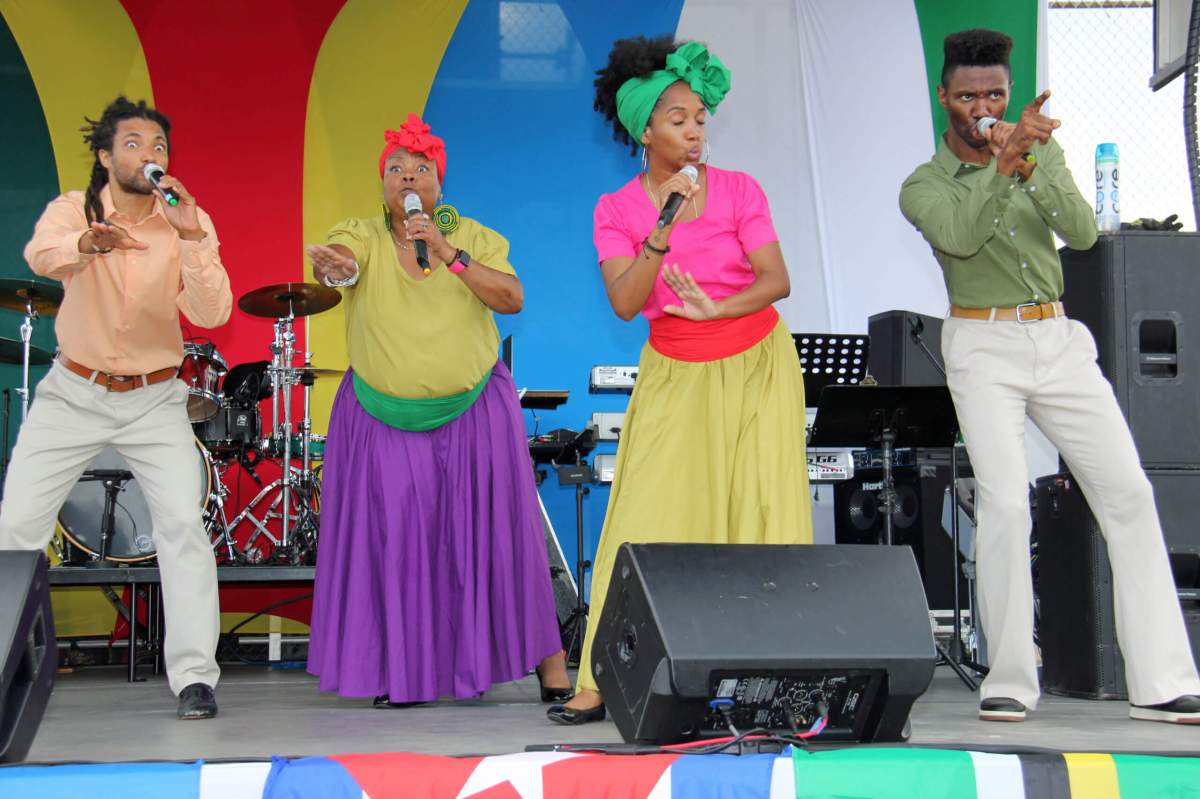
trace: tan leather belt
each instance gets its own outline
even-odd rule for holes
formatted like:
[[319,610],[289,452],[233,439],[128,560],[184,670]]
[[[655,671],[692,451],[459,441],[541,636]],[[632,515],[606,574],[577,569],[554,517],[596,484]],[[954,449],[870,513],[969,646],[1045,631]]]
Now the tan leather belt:
[[[1014,307],[1000,308],[963,308],[952,304],[950,311],[950,316],[955,317],[982,320],[1015,321],[1025,323],[1065,316],[1065,312],[1061,301],[1046,303],[1026,303]],[[996,311],[993,318],[992,310]]]
[[88,380],[104,387],[111,392],[124,392],[143,387],[156,384],[174,378],[178,371],[176,367],[168,367],[143,375],[124,376],[118,375],[111,375],[104,372],[93,370],[83,365],[79,364],[60,354],[58,360],[64,367]]

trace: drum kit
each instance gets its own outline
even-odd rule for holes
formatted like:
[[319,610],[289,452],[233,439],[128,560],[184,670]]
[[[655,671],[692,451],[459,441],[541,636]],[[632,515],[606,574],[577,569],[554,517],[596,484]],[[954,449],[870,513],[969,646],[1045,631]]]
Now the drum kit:
[[[342,376],[344,370],[313,368],[312,353],[296,350],[294,320],[331,309],[342,300],[335,289],[308,283],[283,283],[252,290],[238,300],[238,308],[250,315],[274,319],[270,359],[230,366],[210,341],[186,341],[179,376],[188,386],[187,412],[196,436],[196,474],[201,487],[202,517],[218,562],[234,564],[277,563],[307,566],[315,561],[320,511],[320,480],[326,437],[312,433],[311,392],[315,381]],[[156,558],[149,507],[124,459],[110,446],[93,460],[61,509],[55,545],[63,562],[88,564],[147,563]],[[22,363],[22,419],[28,412],[30,366],[50,364],[54,355],[30,344],[33,325],[40,316],[55,316],[64,296],[60,286],[30,280],[0,279],[0,306],[24,313],[20,342],[0,337],[0,362]],[[231,518],[226,510],[231,491],[225,476],[237,464],[262,488]],[[255,468],[264,460],[276,465],[281,475],[263,486]],[[264,432],[260,402],[270,399],[270,422]],[[293,407],[293,387],[302,388],[302,409]]]

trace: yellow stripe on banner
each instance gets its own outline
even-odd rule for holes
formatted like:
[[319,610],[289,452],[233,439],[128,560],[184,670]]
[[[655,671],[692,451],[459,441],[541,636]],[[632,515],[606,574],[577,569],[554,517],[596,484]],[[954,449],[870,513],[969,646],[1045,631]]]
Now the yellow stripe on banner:
[[0,0],[0,12],[9,26],[29,68],[45,114],[56,163],[61,191],[84,189],[89,181],[93,159],[80,131],[86,115],[94,119],[119,94],[153,103],[151,83],[144,53],[131,21],[118,0],[88,0],[84,2],[61,2],[53,0]]
[[[305,134],[303,230],[306,243],[323,243],[328,229],[342,218],[382,213],[378,157],[384,145],[383,131],[397,128],[410,112],[422,114],[433,82],[449,42],[465,8],[467,0],[422,0],[404,3],[380,3],[369,0],[348,0],[327,32],[316,61],[310,90]],[[348,362],[344,329],[344,310],[342,306],[310,318],[308,349],[314,352],[314,364],[330,368],[345,368]],[[314,430],[326,431],[337,381],[318,381],[313,393]],[[311,265],[303,258],[302,276],[312,281]],[[449,143],[449,170],[453,168],[453,143]],[[397,49],[397,34],[403,31],[403,48]]]
[[1111,755],[1094,753],[1064,753],[1063,757],[1066,763],[1070,788],[1072,797],[1092,799],[1119,799],[1120,793],[1116,766]]

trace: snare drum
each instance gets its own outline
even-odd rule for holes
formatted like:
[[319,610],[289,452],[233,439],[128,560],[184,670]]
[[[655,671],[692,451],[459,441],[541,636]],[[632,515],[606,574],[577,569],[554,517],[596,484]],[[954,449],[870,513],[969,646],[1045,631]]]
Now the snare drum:
[[189,420],[193,422],[202,422],[211,418],[217,414],[220,402],[219,380],[227,371],[227,365],[213,344],[198,344],[189,342],[183,345],[184,357],[178,375],[188,386],[189,395],[187,408]]
[[[131,563],[151,560],[157,556],[152,535],[153,525],[149,508],[142,491],[136,480],[129,480],[116,498],[114,526],[108,541],[108,558],[116,562]],[[105,496],[104,483],[98,480],[78,483],[71,491],[59,514],[58,533],[76,549],[90,556],[99,555]],[[196,441],[196,478],[199,482],[202,500],[198,513],[202,513],[208,506],[214,477],[212,462],[203,445]],[[127,462],[114,448],[106,447],[93,461],[87,469],[128,470]]]

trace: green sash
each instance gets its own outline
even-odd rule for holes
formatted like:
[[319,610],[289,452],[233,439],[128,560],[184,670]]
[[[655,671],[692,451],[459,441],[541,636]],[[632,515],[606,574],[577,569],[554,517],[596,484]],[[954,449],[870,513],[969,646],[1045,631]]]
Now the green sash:
[[482,392],[491,376],[490,369],[476,386],[462,393],[445,397],[414,399],[395,397],[372,388],[355,372],[353,376],[353,385],[358,402],[372,417],[390,426],[407,431],[428,431],[449,423],[467,411]]

